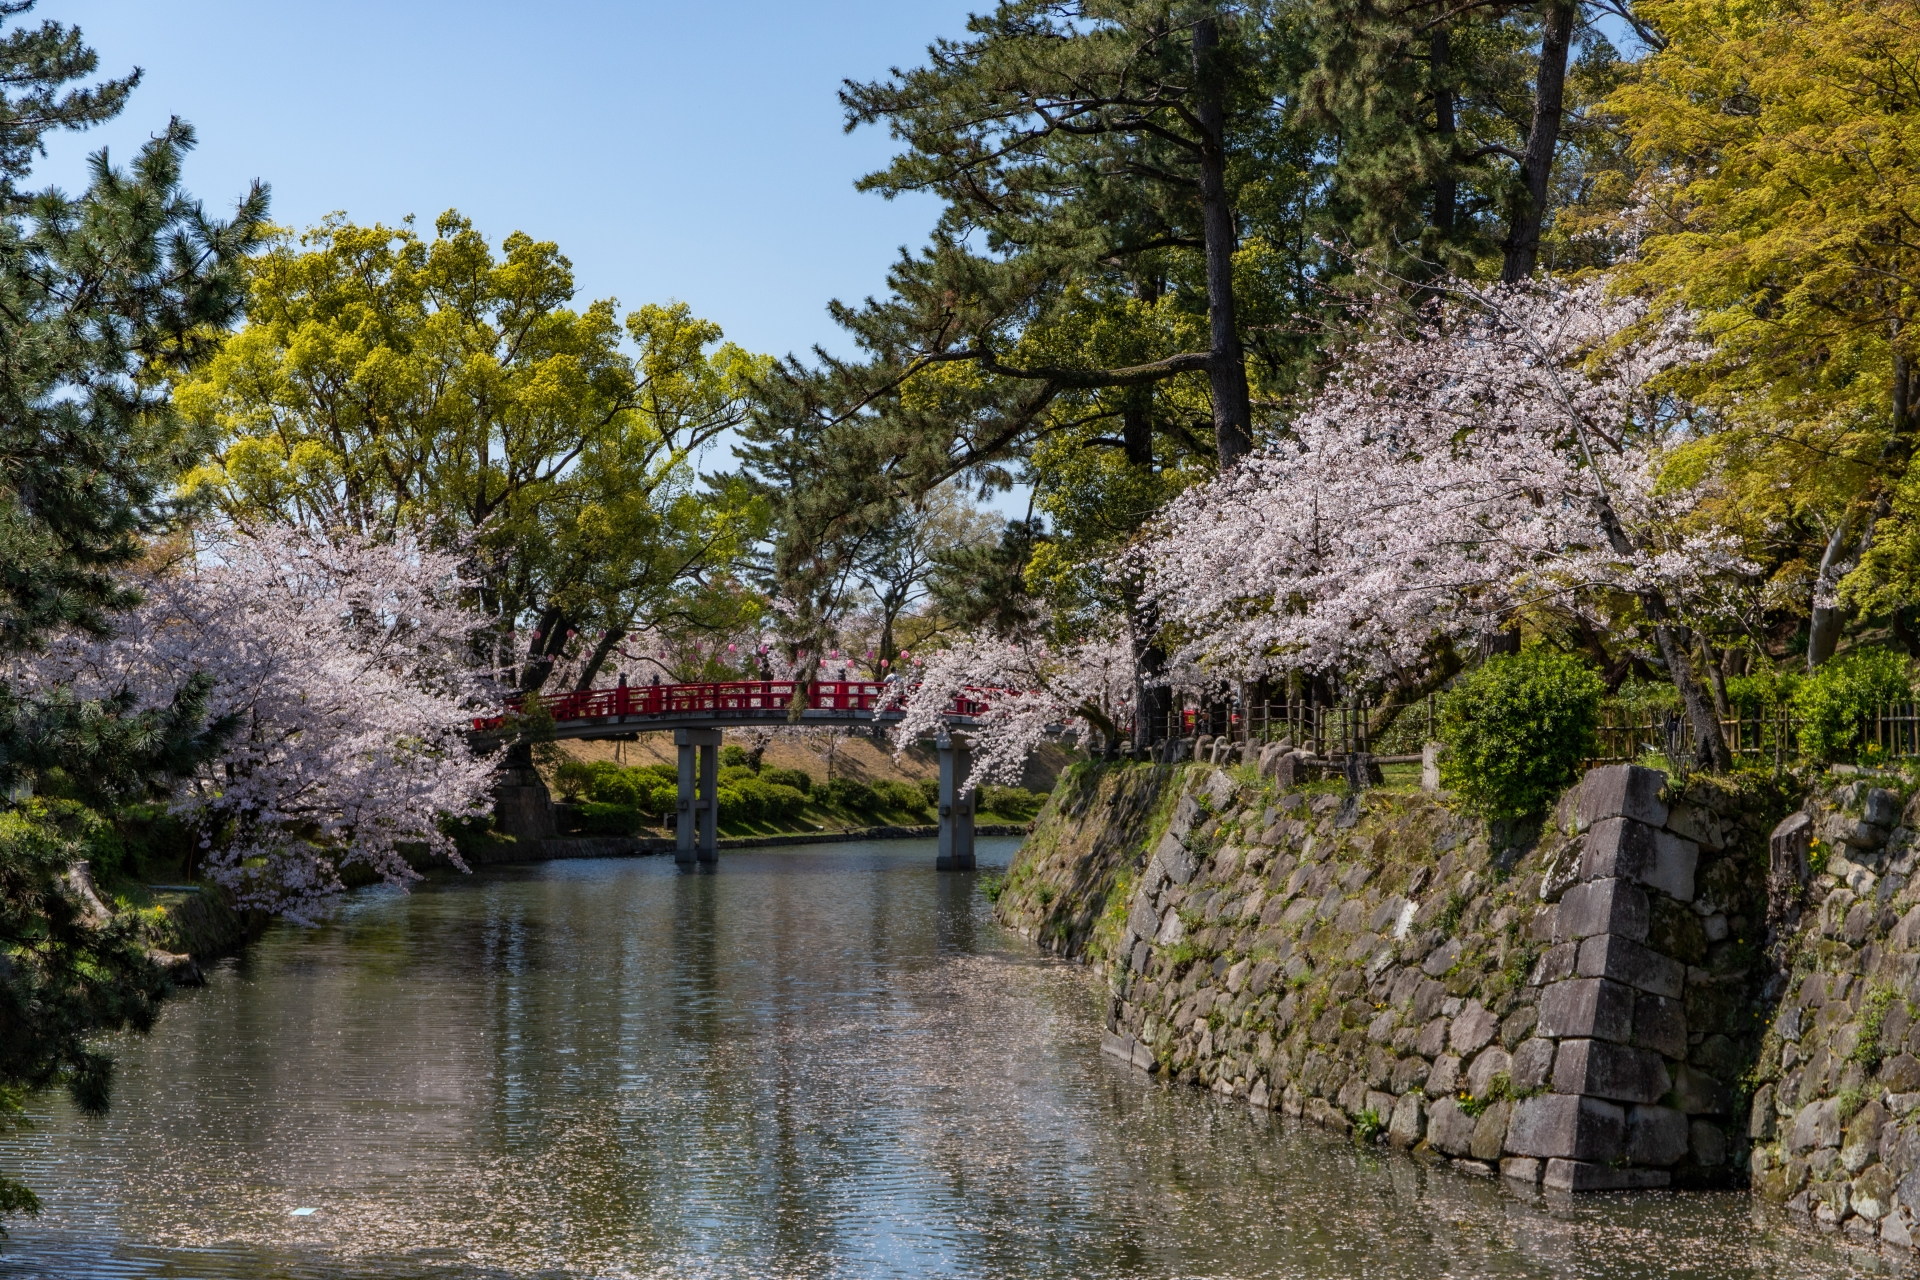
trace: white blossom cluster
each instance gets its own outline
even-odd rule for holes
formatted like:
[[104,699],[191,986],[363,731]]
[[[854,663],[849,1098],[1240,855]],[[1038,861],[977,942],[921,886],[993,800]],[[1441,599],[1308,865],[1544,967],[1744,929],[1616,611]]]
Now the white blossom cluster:
[[392,884],[417,878],[403,852],[414,845],[464,865],[436,824],[441,815],[476,815],[488,806],[492,761],[474,756],[464,737],[469,715],[498,696],[470,666],[469,635],[480,619],[458,604],[458,561],[407,541],[393,546],[272,527],[225,539],[191,563],[140,581],[145,602],[122,617],[107,639],[68,636],[15,675],[28,682],[71,684],[82,697],[131,688],[143,706],[162,706],[197,671],[212,675],[211,714],[238,716],[239,728],[222,753],[181,788],[174,805],[205,831],[206,870],[236,893],[239,904],[311,923],[341,889],[340,866],[362,863]]
[[[1680,318],[1650,323],[1643,303],[1606,297],[1603,284],[1548,282],[1486,289],[1458,286],[1411,325],[1379,324],[1290,423],[1285,441],[1251,454],[1232,471],[1170,503],[1139,556],[1148,595],[1183,646],[1175,656],[1220,674],[1252,678],[1293,670],[1372,675],[1415,667],[1437,637],[1474,638],[1529,606],[1584,611],[1600,593],[1662,589],[1675,607],[1706,606],[1729,579],[1751,571],[1729,540],[1711,533],[1676,534],[1699,495],[1655,492],[1659,458],[1674,429],[1653,385],[1658,375],[1700,354]],[[1599,515],[1604,497],[1634,544],[1625,554],[1611,547]]]
[[969,737],[972,765],[968,788],[980,783],[1017,784],[1029,754],[1049,735],[1070,727],[1093,726],[1089,711],[1116,725],[1129,715],[1134,681],[1134,664],[1125,635],[1097,636],[1063,647],[1048,644],[1038,630],[1008,638],[984,636],[962,637],[948,647],[925,655],[914,684],[896,686],[888,705],[905,704],[906,716],[892,729],[896,747],[902,751],[918,740],[938,737],[946,726],[945,713],[957,697],[988,705],[978,724],[963,730]]

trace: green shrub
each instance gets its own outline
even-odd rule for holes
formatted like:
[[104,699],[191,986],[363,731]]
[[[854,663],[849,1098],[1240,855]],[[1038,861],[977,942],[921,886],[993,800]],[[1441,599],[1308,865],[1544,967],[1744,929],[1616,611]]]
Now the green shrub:
[[722,821],[784,822],[799,818],[807,799],[794,788],[766,781],[750,775],[722,787],[718,791]]
[[763,816],[763,806],[756,792],[723,785],[717,791],[719,820],[724,823],[743,821],[759,821]]
[[937,778],[920,779],[916,784],[926,805],[930,808],[936,808],[939,802],[939,783]]
[[581,828],[586,834],[605,835],[633,835],[641,825],[641,813],[633,806],[590,801],[579,804],[578,812]]
[[1045,798],[1020,787],[984,786],[980,789],[980,808],[998,814],[1024,820],[1032,818],[1043,804]]
[[594,802],[636,808],[645,803],[649,789],[628,770],[619,770],[596,777],[588,790],[589,799]]
[[720,763],[723,768],[745,768],[752,772],[750,755],[746,749],[737,745],[727,745],[722,748],[720,755]]
[[1750,720],[1768,718],[1781,704],[1790,702],[1802,679],[1797,673],[1781,671],[1765,671],[1727,677],[1726,688],[1729,705],[1737,717]]
[[760,784],[769,806],[769,816],[782,821],[792,821],[801,817],[807,802],[807,797],[797,789],[781,784],[764,782]]
[[1823,761],[1848,760],[1855,756],[1861,745],[1862,718],[1884,703],[1908,701],[1912,694],[1906,658],[1886,648],[1860,649],[1830,660],[1799,683],[1793,694],[1793,709],[1801,719],[1801,750],[1811,758]]
[[637,777],[655,784],[662,783],[672,786],[677,786],[678,775],[677,766],[661,763],[630,768],[630,772]]
[[1593,753],[1600,703],[1606,689],[1599,677],[1577,658],[1551,649],[1537,648],[1515,655],[1497,655],[1463,678],[1446,700],[1441,723],[1443,785],[1457,792],[1468,805],[1490,819],[1520,818],[1540,813],[1574,778],[1581,763]]
[[575,800],[590,787],[594,779],[593,770],[587,762],[576,760],[568,760],[559,765],[554,772],[554,780],[566,800]]
[[796,769],[775,768],[763,770],[761,775],[763,782],[790,787],[797,791],[804,797],[812,793],[813,783],[811,776],[803,770]]
[[677,811],[678,797],[677,783],[663,784],[656,782],[648,789],[645,807],[650,812],[662,815]]
[[913,814],[924,813],[928,806],[919,788],[911,782],[883,780],[870,785],[880,807]]
[[744,781],[759,781],[758,775],[744,765],[723,766],[718,771],[718,781],[721,786],[736,785]]
[[878,806],[878,798],[872,788],[863,783],[848,778],[836,778],[829,781],[826,787],[827,802],[843,809],[859,812],[870,812]]

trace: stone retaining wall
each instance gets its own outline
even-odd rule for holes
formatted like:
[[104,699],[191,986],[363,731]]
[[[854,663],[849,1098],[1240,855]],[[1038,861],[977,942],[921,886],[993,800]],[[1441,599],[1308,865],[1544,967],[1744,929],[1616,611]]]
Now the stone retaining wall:
[[1857,1240],[1881,1240],[1910,1247],[1920,1213],[1920,924],[1920,801],[1904,803],[1905,782],[1891,777],[1848,780],[1824,787],[1775,831],[1771,879],[1777,1000],[1756,1064],[1749,1120],[1755,1190]]
[[1571,1190],[1744,1181],[1748,1132],[1741,1084],[1760,1034],[1767,833],[1781,806],[1777,791],[1700,779],[1674,794],[1662,775],[1630,766],[1596,771],[1569,793],[1542,836],[1515,844],[1425,795],[1371,791],[1349,796],[1337,783],[1283,790],[1248,768],[1136,767],[1066,777],[1009,877],[997,909],[1005,921],[1050,948],[1101,965],[1109,987],[1107,1051],[1147,1070],[1455,1162],[1463,1168]]

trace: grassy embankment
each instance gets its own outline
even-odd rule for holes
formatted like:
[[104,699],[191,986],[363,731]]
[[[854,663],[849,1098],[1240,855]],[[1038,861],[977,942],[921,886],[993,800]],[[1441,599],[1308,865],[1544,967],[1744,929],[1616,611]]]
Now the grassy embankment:
[[[720,829],[722,836],[741,837],[932,824],[936,819],[937,786],[933,779],[820,777],[808,769],[775,766],[754,758],[741,746],[728,746],[723,752],[719,779]],[[674,811],[677,795],[674,766],[663,761],[632,765],[567,758],[550,769],[550,785],[560,796],[560,824],[568,834],[637,836],[666,834],[666,816]],[[1045,798],[1023,788],[983,787],[978,791],[979,822],[1030,822]]]

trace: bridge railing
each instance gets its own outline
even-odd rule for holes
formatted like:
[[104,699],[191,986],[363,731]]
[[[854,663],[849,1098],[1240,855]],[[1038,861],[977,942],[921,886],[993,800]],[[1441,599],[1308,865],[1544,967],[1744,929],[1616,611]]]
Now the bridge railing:
[[[796,691],[804,689],[806,710],[850,713],[875,711],[887,695],[889,686],[880,681],[816,681],[803,684],[793,681],[736,681],[615,687],[541,697],[542,708],[557,722],[641,717],[661,717],[708,713],[785,712],[791,707]],[[510,716],[526,710],[525,694],[508,698],[506,714],[473,718],[473,726],[477,731],[499,730]],[[955,700],[950,715],[983,715],[988,704],[981,700],[964,697]]]

